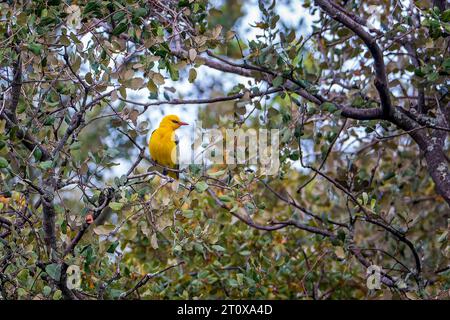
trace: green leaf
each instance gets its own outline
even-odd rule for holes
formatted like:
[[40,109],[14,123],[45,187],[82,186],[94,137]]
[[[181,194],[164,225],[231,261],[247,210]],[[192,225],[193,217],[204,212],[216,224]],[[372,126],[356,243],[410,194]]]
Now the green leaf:
[[241,251],[239,254],[243,256],[249,256],[251,253],[251,251],[247,250],[243,250],[245,251]]
[[368,202],[368,194],[365,192],[364,191],[362,195],[363,199],[363,205],[366,205]]
[[276,88],[280,86],[284,83],[284,78],[281,76],[277,76],[272,82],[273,87]]
[[41,52],[42,48],[42,45],[40,44],[35,43],[31,43],[29,44],[28,45],[28,49],[34,53],[34,54],[39,56]]
[[214,177],[222,176],[223,175],[228,171],[225,170],[220,170],[215,172],[211,172],[210,171],[209,176]]
[[437,80],[439,76],[440,75],[436,72],[433,72],[427,75],[427,80],[431,82],[433,82]]
[[122,290],[116,289],[112,289],[109,291],[110,293],[111,298],[116,298],[120,297],[123,292]]
[[237,287],[239,286],[237,281],[234,279],[228,279],[229,286],[233,287]]
[[387,173],[382,179],[384,180],[382,181],[386,181],[396,176],[396,173],[391,171],[392,172]]
[[119,241],[116,241],[112,243],[107,250],[108,253],[114,253],[119,244]]
[[107,155],[111,158],[114,158],[121,153],[120,152],[120,151],[114,148],[110,148],[106,150]]
[[133,18],[139,18],[145,16],[147,13],[147,9],[143,8],[137,8],[137,9],[133,11]]
[[60,35],[59,41],[62,45],[67,47],[70,46],[71,43],[68,37],[64,35],[62,35],[61,37]]
[[110,205],[109,206],[112,210],[117,211],[121,210],[123,206],[123,203],[116,202],[112,202],[108,204]]
[[202,181],[198,182],[195,186],[196,190],[200,193],[204,192],[207,188],[208,190],[208,184],[206,182]]
[[98,226],[93,229],[94,233],[100,236],[105,235],[109,235],[113,230],[114,232],[115,227],[114,225],[106,224],[104,225]]
[[338,110],[338,109],[335,104],[328,102],[326,102],[321,105],[321,109],[327,111],[331,113],[333,113]]
[[22,26],[25,26],[27,22],[28,16],[25,12],[21,12],[17,17],[16,20],[17,18],[17,23]]
[[90,1],[85,7],[83,11],[83,15],[86,15],[91,12],[98,10],[101,6],[98,2],[99,1]]
[[18,296],[19,298],[24,297],[28,296],[27,295],[27,291],[26,290],[22,288],[18,288],[17,291]]
[[441,16],[441,20],[444,22],[450,22],[450,9],[448,9],[442,13]]
[[54,280],[57,281],[59,281],[61,276],[61,265],[54,263],[47,265],[45,268],[46,273]]
[[445,59],[442,65],[447,72],[449,72],[450,68],[450,58],[446,58],[448,59]]
[[78,142],[75,142],[70,146],[70,150],[79,150],[81,147],[82,143],[80,141],[76,141]]
[[231,202],[232,200],[233,199],[226,195],[222,195],[218,197],[221,201],[226,202]]
[[293,42],[296,38],[296,35],[295,30],[291,30],[287,36],[286,37],[286,41],[289,43]]
[[118,12],[113,15],[113,20],[117,22],[122,20],[125,16],[126,13],[122,11]]
[[158,93],[158,89],[155,83],[152,79],[150,79],[147,84],[147,88],[151,93],[156,94]]
[[344,231],[340,229],[337,234],[337,238],[343,242],[344,241],[345,241],[346,236],[345,231]]
[[226,250],[225,248],[219,245],[213,245],[212,248],[213,249],[216,251],[223,252],[227,251]]
[[0,158],[0,169],[3,168],[4,168],[8,167],[9,163],[8,162],[5,158],[1,157]]
[[116,36],[120,35],[122,33],[128,29],[128,23],[126,22],[121,22],[112,30],[112,34]]
[[188,7],[190,5],[190,1],[188,0],[180,0],[178,3],[178,7]]
[[22,269],[16,276],[17,279],[23,284],[25,284],[27,279],[28,279],[29,275],[29,270],[27,269]]
[[63,234],[67,234],[67,222],[65,219],[61,224],[61,231]]
[[197,72],[196,69],[192,68],[189,71],[189,76],[188,81],[191,83],[193,83],[195,80],[197,76]]
[[280,112],[276,109],[271,107],[268,110],[268,117],[271,118],[277,116],[279,113]]
[[198,175],[201,171],[201,166],[196,164],[190,164],[189,167],[189,171],[194,175]]
[[40,148],[36,148],[33,153],[35,160],[38,161],[40,160],[42,156],[42,152]]
[[48,161],[40,162],[38,166],[42,169],[45,170],[51,169],[53,166],[53,161],[49,160]]
[[48,17],[41,18],[39,25],[41,27],[49,26],[53,24],[56,24],[58,20],[54,17],[46,16]]
[[49,296],[51,292],[51,288],[48,286],[44,286],[43,290],[42,291],[44,295],[45,296]]
[[54,123],[56,119],[55,117],[51,116],[49,117],[47,117],[44,122],[43,125],[46,126],[52,126]]
[[419,77],[423,77],[425,76],[425,72],[421,69],[415,69],[414,71],[415,75]]
[[60,300],[62,296],[62,292],[61,290],[57,290],[53,295],[53,300]]
[[182,251],[182,247],[180,245],[176,245],[173,247],[173,251],[176,253],[181,253]]
[[250,211],[252,212],[255,208],[256,207],[252,204],[254,203],[248,202],[246,203],[245,204],[245,208]]
[[192,218],[194,213],[193,210],[183,210],[182,213],[183,216],[189,219],[190,218]]
[[440,243],[441,243],[447,240],[448,238],[448,233],[450,232],[446,231],[442,233],[439,237],[437,241]]

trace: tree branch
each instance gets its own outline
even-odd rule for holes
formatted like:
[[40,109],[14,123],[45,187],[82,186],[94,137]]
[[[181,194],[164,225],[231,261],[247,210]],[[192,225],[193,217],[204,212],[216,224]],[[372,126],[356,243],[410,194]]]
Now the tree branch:
[[152,274],[147,274],[131,289],[122,294],[120,298],[123,299],[127,297],[144,285],[150,280],[167,271],[174,268],[184,264],[186,262],[182,261],[176,264],[169,266],[162,270],[156,273]]
[[44,238],[49,254],[51,260],[51,255],[52,249],[55,253],[57,250],[55,230],[55,221],[56,213],[52,202],[54,197],[50,194],[42,195],[41,197],[43,212],[43,222]]
[[[99,217],[101,213],[109,204],[112,200],[114,195],[114,188],[107,188],[103,190],[102,195],[99,199],[100,204],[99,207],[95,208],[93,214],[94,222]],[[91,225],[86,222],[84,222],[77,234],[72,240],[70,244],[66,248],[63,253],[63,257],[72,252],[83,236],[89,227]]]
[[[262,72],[266,72],[266,79],[262,78],[271,85],[274,77],[274,73],[248,64],[237,65],[236,63],[220,59],[221,63],[205,57],[201,57],[206,66],[217,70],[242,76],[254,78]],[[383,111],[379,108],[361,109],[334,103],[339,110],[340,110],[343,117],[359,120],[366,120],[381,119],[383,116]],[[320,106],[322,104],[330,101],[318,95],[313,94],[302,88],[296,83],[289,79],[288,78],[283,87],[288,90],[296,93],[306,100]],[[183,50],[172,50],[172,54],[180,58],[184,59],[187,57],[187,53]]]
[[326,13],[335,20],[339,22],[354,32],[367,46],[374,60],[375,78],[374,82],[379,94],[384,118],[390,118],[392,111],[392,107],[385,66],[383,58],[383,53],[373,37],[369,33],[364,30],[363,26],[353,19],[351,17],[348,13],[340,10],[336,10],[336,5],[333,1],[321,0],[316,0],[316,2],[322,9]]

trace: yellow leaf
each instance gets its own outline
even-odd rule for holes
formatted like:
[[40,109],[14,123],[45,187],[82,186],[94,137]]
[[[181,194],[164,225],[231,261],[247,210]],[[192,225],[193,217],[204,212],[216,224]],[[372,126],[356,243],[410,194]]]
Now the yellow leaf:
[[215,39],[219,36],[221,32],[223,27],[220,25],[216,25],[216,27],[214,29],[212,33],[213,37],[213,39]]
[[188,81],[191,83],[193,83],[195,80],[197,76],[197,73],[195,69],[193,68],[189,70],[189,74]]
[[139,89],[143,86],[144,82],[144,79],[140,78],[132,78],[130,82],[130,88],[134,90],[138,90]]
[[197,51],[195,49],[191,48],[190,50],[189,48],[189,59],[193,62],[195,59],[197,55]]
[[165,82],[164,78],[161,74],[157,73],[154,73],[152,77],[153,82],[157,85],[163,85]]
[[151,237],[151,245],[153,249],[157,249],[159,248],[156,234],[154,233]]
[[405,295],[409,298],[407,299],[413,300],[417,300],[421,298],[414,292],[406,292]]
[[344,259],[346,256],[345,252],[343,248],[344,247],[339,246],[337,248],[336,246],[334,253],[335,251],[336,256],[340,259]]

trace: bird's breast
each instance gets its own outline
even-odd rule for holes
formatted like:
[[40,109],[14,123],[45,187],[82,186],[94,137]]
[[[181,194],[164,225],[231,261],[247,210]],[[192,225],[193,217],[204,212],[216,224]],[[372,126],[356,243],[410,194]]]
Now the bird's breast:
[[172,153],[174,148],[176,148],[175,139],[175,135],[173,130],[163,130],[160,128],[155,130],[152,135],[150,139],[149,148],[152,159],[162,165],[168,166],[172,166],[174,163],[172,157]]

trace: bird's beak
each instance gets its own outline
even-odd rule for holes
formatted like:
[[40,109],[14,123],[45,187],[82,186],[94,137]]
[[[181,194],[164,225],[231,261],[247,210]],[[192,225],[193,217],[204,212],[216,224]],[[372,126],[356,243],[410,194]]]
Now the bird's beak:
[[188,123],[180,121],[179,124],[181,126],[190,125]]

